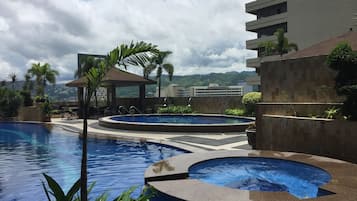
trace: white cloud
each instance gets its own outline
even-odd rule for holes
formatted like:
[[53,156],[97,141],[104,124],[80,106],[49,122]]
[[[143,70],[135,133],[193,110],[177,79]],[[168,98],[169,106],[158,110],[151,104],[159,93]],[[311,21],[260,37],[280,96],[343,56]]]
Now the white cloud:
[[0,17],[0,32],[4,32],[8,31],[10,27],[6,20],[4,18]]
[[[76,54],[80,52],[100,54],[105,54],[119,44],[125,42],[144,40],[158,45],[160,49],[174,51],[168,60],[175,65],[175,75],[190,74],[200,74],[210,72],[222,72],[248,70],[245,66],[245,58],[254,56],[254,52],[245,50],[245,39],[254,38],[254,34],[245,31],[245,22],[254,19],[251,15],[245,13],[243,5],[251,0],[157,0],[148,2],[147,0],[63,0],[59,1],[53,0],[19,0],[15,1],[0,1],[0,30],[2,34],[0,51],[3,61],[9,65],[25,71],[26,65],[29,61],[44,61],[48,62],[61,73],[59,80],[73,79],[73,74],[77,67]],[[130,70],[136,72],[142,72],[138,68]]]

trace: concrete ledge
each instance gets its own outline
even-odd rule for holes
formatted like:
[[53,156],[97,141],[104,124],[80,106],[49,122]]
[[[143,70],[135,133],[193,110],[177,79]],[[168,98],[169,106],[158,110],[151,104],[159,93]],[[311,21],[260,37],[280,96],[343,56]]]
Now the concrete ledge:
[[[250,122],[238,123],[213,124],[183,124],[161,123],[151,123],[135,122],[117,121],[110,119],[115,116],[104,117],[99,119],[99,125],[104,127],[122,129],[127,130],[150,131],[156,131],[163,132],[161,131],[170,132],[243,132],[250,125],[254,122],[254,118],[244,117],[238,117],[226,115],[200,114],[192,114],[188,115],[183,113],[182,116],[198,116],[217,117],[240,118],[251,120]],[[150,114],[144,114],[142,115],[129,115],[132,116],[150,116]],[[172,114],[162,114],[165,115],[174,115]],[[127,114],[123,116],[128,116]]]

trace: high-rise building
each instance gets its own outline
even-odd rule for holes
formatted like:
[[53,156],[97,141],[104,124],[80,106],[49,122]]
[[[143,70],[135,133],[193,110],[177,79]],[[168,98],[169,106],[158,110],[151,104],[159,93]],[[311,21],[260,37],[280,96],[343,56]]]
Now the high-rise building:
[[292,42],[297,44],[300,50],[327,39],[344,33],[350,30],[357,31],[357,0],[256,0],[246,4],[246,12],[252,14],[256,15],[257,19],[246,23],[246,30],[257,33],[257,38],[246,41],[246,45],[247,49],[258,51],[258,58],[252,58],[247,60],[247,66],[256,68],[259,73],[259,66],[262,61],[277,60],[280,56],[263,57],[262,48],[259,48],[259,44],[267,41],[276,40],[274,33],[277,29],[282,28],[285,32],[285,36]]

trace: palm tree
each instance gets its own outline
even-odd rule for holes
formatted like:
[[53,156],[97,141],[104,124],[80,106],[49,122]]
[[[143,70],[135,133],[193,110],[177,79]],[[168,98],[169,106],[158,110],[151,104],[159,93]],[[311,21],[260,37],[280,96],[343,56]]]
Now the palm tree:
[[46,63],[42,65],[39,63],[34,63],[30,69],[29,68],[28,73],[31,77],[35,77],[36,85],[36,94],[39,96],[44,96],[44,90],[48,82],[52,84],[55,84],[56,82],[56,76],[59,75],[59,72],[55,70],[51,69],[51,68],[50,64]]
[[166,58],[173,52],[170,51],[160,51],[157,55],[150,60],[150,63],[144,67],[144,77],[147,78],[148,78],[149,74],[155,70],[156,68],[157,70],[156,78],[158,82],[158,97],[161,97],[161,77],[163,69],[168,73],[170,81],[171,81],[173,76],[174,70],[174,66],[170,63],[164,63]]
[[27,72],[24,77],[25,79],[25,81],[23,85],[23,91],[28,91],[31,95],[31,91],[33,90],[33,81],[31,79],[31,74],[30,76]]
[[120,45],[109,53],[104,60],[100,61],[100,63],[96,66],[89,67],[88,71],[85,75],[87,79],[85,96],[81,105],[83,105],[83,132],[82,137],[83,142],[82,151],[81,174],[81,201],[88,201],[87,188],[87,137],[88,133],[87,128],[88,123],[87,122],[89,106],[91,98],[95,91],[100,87],[102,79],[109,68],[123,66],[126,68],[129,65],[140,65],[149,61],[151,57],[156,55],[158,51],[155,45],[149,43],[141,42],[134,43],[132,41],[129,45],[125,44]]
[[297,51],[299,49],[298,48],[297,44],[293,43],[289,43],[288,39],[284,36],[285,32],[284,29],[277,29],[275,33],[273,34],[275,35],[277,39],[277,43],[273,41],[269,41],[260,43],[258,46],[259,48],[263,48],[264,50],[264,56],[269,56],[273,55],[278,54],[281,56],[293,50]]
[[11,78],[12,86],[13,91],[15,89],[16,75],[15,73],[12,73],[10,74],[9,75],[10,80]]

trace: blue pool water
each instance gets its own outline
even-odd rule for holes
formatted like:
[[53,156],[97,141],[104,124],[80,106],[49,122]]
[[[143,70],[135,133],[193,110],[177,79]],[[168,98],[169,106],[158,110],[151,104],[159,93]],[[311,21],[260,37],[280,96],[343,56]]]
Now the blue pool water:
[[119,121],[129,122],[152,123],[159,123],[182,124],[232,124],[249,122],[253,121],[253,120],[242,118],[229,117],[221,116],[215,116],[193,115],[141,115],[143,116],[138,115],[130,116],[125,115],[123,116],[117,116],[111,117],[112,120]]
[[331,177],[327,172],[319,168],[309,165],[292,161],[266,158],[241,157],[239,158],[230,158],[216,159],[202,162],[190,167],[189,172],[190,178],[199,179],[208,183],[244,190],[263,191],[286,191],[295,196],[301,199],[306,198],[314,198],[325,193],[323,190],[319,190],[319,186],[323,185],[329,181]]
[[[59,127],[54,126],[52,127],[34,124],[0,123],[0,201],[13,201],[46,200],[45,195],[41,186],[41,180],[44,180],[42,173],[46,173],[55,178],[67,191],[71,185],[79,178],[80,172],[81,150],[81,140],[78,136]],[[150,143],[142,144],[139,143],[115,140],[89,139],[88,146],[88,171],[89,183],[96,181],[96,184],[90,196],[108,191],[111,199],[123,191],[134,185],[139,186],[137,191],[134,192],[134,197],[138,195],[144,183],[144,171],[149,165],[162,159],[184,153],[185,151],[163,145]]]

